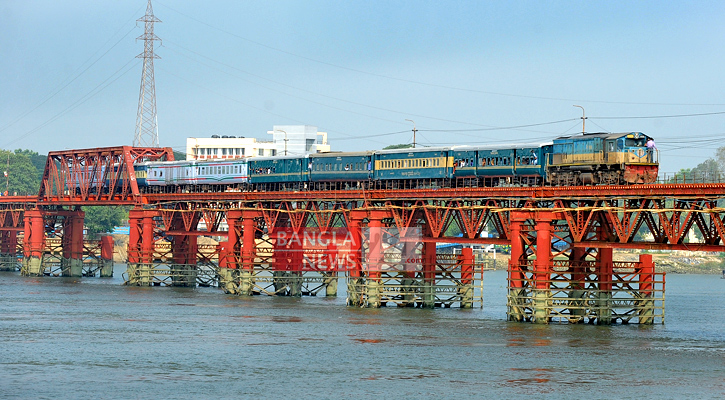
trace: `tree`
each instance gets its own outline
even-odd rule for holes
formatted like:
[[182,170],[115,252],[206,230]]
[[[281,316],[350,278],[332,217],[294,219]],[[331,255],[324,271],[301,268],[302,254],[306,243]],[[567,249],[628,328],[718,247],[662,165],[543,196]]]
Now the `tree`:
[[3,165],[0,169],[4,172],[2,176],[3,180],[0,185],[0,193],[7,191],[9,195],[37,195],[39,191],[39,185],[38,172],[30,157],[22,152],[18,153],[13,153],[6,150],[0,150],[0,165]]
[[47,155],[41,155],[34,151],[27,149],[17,149],[13,152],[17,155],[24,155],[29,157],[32,163],[35,167],[37,171],[37,179],[39,183],[42,179],[42,176],[44,172],[47,158]]
[[186,154],[185,152],[173,151],[174,159],[177,161],[186,160]]
[[122,225],[123,221],[128,219],[128,208],[119,206],[90,206],[84,207],[85,215],[85,219],[84,223],[87,228],[89,235],[100,233],[104,233],[111,232],[115,226]]
[[410,144],[397,144],[393,145],[390,145],[383,148],[383,150],[400,149],[412,148],[413,146]]

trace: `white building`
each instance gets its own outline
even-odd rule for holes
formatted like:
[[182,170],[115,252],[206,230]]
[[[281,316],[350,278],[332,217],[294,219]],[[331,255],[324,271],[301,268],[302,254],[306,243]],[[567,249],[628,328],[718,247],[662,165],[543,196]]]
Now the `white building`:
[[273,140],[277,151],[277,155],[306,155],[312,153],[322,153],[330,151],[330,147],[327,141],[327,132],[317,132],[317,127],[308,125],[274,125],[273,130],[266,133],[273,135]]
[[291,155],[303,155],[321,152],[327,152],[331,149],[327,142],[327,133],[317,131],[317,127],[304,125],[283,125],[273,127],[273,131],[267,131],[274,136],[272,141],[264,141],[253,138],[214,135],[204,138],[187,137],[186,150],[186,156],[188,160],[229,159],[260,156]]

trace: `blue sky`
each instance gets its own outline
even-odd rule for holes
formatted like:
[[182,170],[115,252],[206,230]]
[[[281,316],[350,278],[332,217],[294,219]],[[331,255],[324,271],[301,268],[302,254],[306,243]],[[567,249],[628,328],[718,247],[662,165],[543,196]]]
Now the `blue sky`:
[[[220,134],[265,138],[274,124],[311,124],[328,133],[333,150],[375,149],[412,140],[410,118],[418,127],[417,141],[423,145],[472,144],[544,141],[581,130],[579,104],[587,110],[587,132],[641,131],[657,138],[663,172],[697,165],[725,143],[725,111],[722,40],[724,33],[725,2],[717,1],[681,2],[645,1],[363,1],[207,1],[153,0],[155,15],[164,22],[156,25],[156,33],[163,41],[155,67],[160,144],[183,150],[186,136],[203,137]],[[54,150],[131,144],[134,135],[141,71],[142,42],[134,40],[144,31],[135,21],[145,13],[146,0],[0,0],[0,149],[29,148],[43,153]]]

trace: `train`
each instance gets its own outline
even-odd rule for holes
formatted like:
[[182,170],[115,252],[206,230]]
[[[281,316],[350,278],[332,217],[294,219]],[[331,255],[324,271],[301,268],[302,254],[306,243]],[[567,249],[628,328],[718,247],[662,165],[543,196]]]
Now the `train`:
[[652,138],[640,132],[621,133],[586,133],[560,137],[545,143],[475,146],[433,147],[351,152],[333,152],[294,156],[254,157],[233,160],[145,162],[136,164],[134,172],[140,189],[145,192],[273,191],[278,190],[336,190],[356,188],[369,189],[402,189],[456,187],[616,185],[654,183],[658,174],[658,154]]

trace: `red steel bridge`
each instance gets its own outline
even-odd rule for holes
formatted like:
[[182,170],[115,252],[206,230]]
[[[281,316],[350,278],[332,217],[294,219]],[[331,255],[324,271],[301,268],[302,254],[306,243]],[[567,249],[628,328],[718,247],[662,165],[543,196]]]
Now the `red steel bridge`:
[[[93,275],[95,270],[82,267],[91,254],[108,261],[112,240],[105,236],[99,244],[83,240],[83,206],[130,205],[127,285],[217,285],[227,293],[242,295],[260,294],[293,295],[324,293],[335,296],[339,279],[346,280],[348,305],[375,307],[387,305],[430,307],[472,307],[481,302],[482,267],[470,247],[464,247],[459,254],[437,254],[436,244],[510,245],[511,257],[508,267],[508,318],[515,321],[611,324],[615,322],[648,324],[664,322],[665,274],[656,272],[651,255],[641,254],[636,262],[615,261],[613,249],[725,251],[725,184],[663,184],[620,186],[457,188],[437,189],[174,193],[142,194],[134,178],[134,163],[150,160],[173,160],[171,149],[120,147],[50,152],[38,196],[0,196],[0,263],[7,269],[20,268],[25,275],[57,274],[74,276]],[[303,237],[311,232],[327,239],[345,231],[346,243],[327,240],[325,245],[311,250],[302,243],[284,240],[288,235]],[[199,245],[200,235],[227,238],[216,245]],[[696,232],[700,242],[687,242],[692,231]],[[310,251],[325,268],[310,262]],[[333,262],[344,254],[344,269]]]

